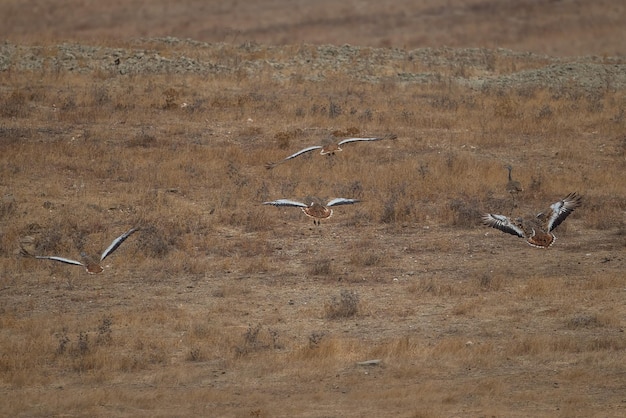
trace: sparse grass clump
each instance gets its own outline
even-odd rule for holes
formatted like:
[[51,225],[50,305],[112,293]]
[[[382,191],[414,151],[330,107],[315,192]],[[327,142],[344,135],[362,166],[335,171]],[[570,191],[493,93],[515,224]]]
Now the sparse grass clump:
[[14,90],[10,94],[4,95],[0,102],[0,115],[5,118],[15,118],[19,117],[21,118],[27,116],[27,99],[25,94],[21,91]]
[[486,272],[483,274],[477,276],[477,283],[479,288],[484,291],[497,291],[501,289],[504,280],[502,276],[498,275],[495,275],[491,272]]
[[363,252],[354,252],[350,258],[351,263],[356,266],[370,267],[383,265],[385,259],[384,255],[379,252],[375,251],[367,251]]
[[309,269],[309,274],[315,276],[325,276],[330,277],[333,273],[332,263],[331,260],[324,258],[313,261]]
[[353,317],[357,315],[359,310],[359,296],[357,292],[344,289],[341,290],[339,298],[335,297],[332,297],[331,301],[325,305],[325,317],[328,319],[345,319]]
[[453,225],[466,228],[473,227],[480,225],[482,212],[479,209],[480,205],[477,198],[460,197],[453,200],[449,203],[449,207],[453,214]]
[[312,333],[309,336],[309,348],[314,348],[318,347],[321,342],[326,335],[326,333],[317,331]]
[[266,350],[279,350],[284,348],[279,339],[279,332],[274,329],[268,328],[263,332],[263,327],[260,323],[255,326],[249,326],[243,336],[243,341],[235,347],[235,353],[237,357],[245,356],[251,353]]

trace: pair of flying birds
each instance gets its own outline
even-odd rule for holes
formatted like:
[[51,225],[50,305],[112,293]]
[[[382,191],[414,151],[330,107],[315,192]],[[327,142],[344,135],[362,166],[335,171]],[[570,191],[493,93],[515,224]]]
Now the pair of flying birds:
[[[564,221],[582,202],[581,196],[574,192],[569,194],[564,198],[552,204],[545,210],[532,217],[512,219],[508,216],[488,213],[481,216],[484,224],[502,231],[525,239],[529,245],[540,248],[549,248],[557,238],[552,231]],[[300,207],[307,216],[314,218],[314,223],[319,224],[321,219],[329,218],[333,212],[329,207],[340,205],[351,204],[359,201],[354,199],[336,198],[324,205],[314,202],[310,205],[295,201],[284,199],[263,203],[276,206],[293,206]]]
[[[331,207],[336,206],[358,203],[360,200],[345,198],[335,198],[324,204],[314,202],[307,204],[301,202],[288,199],[280,199],[268,202],[264,202],[265,205],[300,207],[305,214],[313,219],[314,224],[319,225],[321,220],[331,217],[333,213]],[[371,141],[377,141],[385,139],[395,139],[398,137],[392,133],[388,135],[379,137],[357,137],[344,139],[338,142],[334,142],[326,145],[316,145],[305,148],[275,163],[267,163],[265,168],[271,169],[279,165],[311,151],[320,150],[320,155],[332,156],[337,152],[342,151],[342,145],[354,142]]]

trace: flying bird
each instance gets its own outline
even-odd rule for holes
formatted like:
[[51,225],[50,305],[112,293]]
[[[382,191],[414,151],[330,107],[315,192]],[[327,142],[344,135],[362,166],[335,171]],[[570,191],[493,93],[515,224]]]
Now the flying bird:
[[559,225],[577,208],[582,204],[582,197],[575,192],[569,194],[561,200],[553,204],[546,210],[539,213],[535,216],[527,219],[517,218],[513,220],[506,216],[493,214],[483,214],[482,219],[484,224],[502,231],[525,239],[529,245],[540,248],[548,248],[553,244],[556,238],[552,231]]
[[113,241],[104,251],[101,255],[99,262],[98,262],[87,256],[84,252],[80,254],[84,261],[82,262],[58,256],[34,256],[38,259],[45,259],[62,262],[64,263],[83,266],[88,274],[96,274],[100,273],[104,270],[101,264],[104,259],[111,254],[132,234],[138,230],[138,228],[133,228],[113,240]]
[[300,207],[305,214],[313,219],[315,225],[320,225],[321,219],[327,219],[331,217],[334,211],[329,207],[357,203],[360,201],[356,199],[336,198],[331,200],[325,205],[313,201],[310,205],[300,202],[287,199],[280,199],[273,201],[263,203],[264,205]]
[[320,154],[323,155],[331,156],[338,152],[342,151],[341,145],[353,142],[366,141],[376,141],[386,139],[396,139],[398,135],[390,134],[381,137],[355,138],[348,138],[335,143],[331,143],[323,146],[321,145],[311,146],[303,149],[275,163],[268,163],[264,166],[268,169],[271,169],[287,161],[314,150],[320,150]]

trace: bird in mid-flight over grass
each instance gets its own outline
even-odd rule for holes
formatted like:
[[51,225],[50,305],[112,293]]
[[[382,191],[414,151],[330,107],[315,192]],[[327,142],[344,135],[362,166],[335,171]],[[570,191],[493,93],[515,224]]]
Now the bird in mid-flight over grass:
[[396,139],[398,135],[392,134],[379,137],[348,138],[335,143],[331,143],[323,146],[319,145],[311,146],[303,149],[275,163],[268,163],[264,166],[268,169],[271,169],[283,163],[306,153],[319,149],[321,155],[331,156],[338,152],[342,151],[341,145],[353,142],[368,141],[376,141],[386,139]]
[[96,274],[100,273],[104,270],[101,264],[104,259],[111,254],[132,234],[138,230],[138,228],[133,228],[113,240],[113,241],[104,251],[101,255],[99,262],[94,260],[83,253],[81,255],[83,259],[83,262],[57,256],[34,256],[38,259],[45,259],[62,262],[64,263],[83,266],[88,274]]
[[302,202],[286,199],[280,199],[273,201],[262,203],[265,205],[300,207],[305,214],[310,217],[313,218],[314,224],[319,225],[321,220],[330,218],[334,211],[329,207],[358,203],[360,200],[343,198],[334,198],[324,205],[314,202],[308,205]]
[[510,234],[526,239],[527,243],[532,246],[542,248],[548,248],[553,244],[556,238],[552,231],[559,225],[577,208],[581,205],[582,201],[581,196],[574,192],[569,194],[561,200],[552,204],[548,209],[539,213],[535,216],[526,219],[518,218],[513,220],[506,216],[494,214],[483,214],[482,219],[484,224]]

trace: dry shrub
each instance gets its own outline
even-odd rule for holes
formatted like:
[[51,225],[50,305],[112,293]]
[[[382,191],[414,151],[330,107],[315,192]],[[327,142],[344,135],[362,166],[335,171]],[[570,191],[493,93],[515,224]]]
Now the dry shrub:
[[360,133],[360,129],[356,127],[352,126],[353,127],[349,127],[344,130],[336,130],[332,132],[332,135],[337,138],[348,137],[356,137],[361,134]]
[[571,318],[567,323],[567,327],[571,329],[581,328],[594,327],[598,326],[598,319],[597,315],[580,314],[582,315],[577,315]]
[[613,327],[620,326],[621,321],[618,314],[614,310],[610,310],[599,314],[576,314],[567,321],[567,328],[571,329]]
[[143,131],[137,135],[133,138],[129,139],[125,144],[129,147],[140,147],[144,148],[153,147],[157,146],[157,138],[153,135]]
[[[621,287],[623,278],[621,274],[614,274],[607,273],[597,276],[591,277],[584,281],[582,285],[582,289],[589,291],[596,291],[610,289],[616,289]],[[613,260],[609,258],[606,258],[601,261],[604,262],[609,262]],[[626,246],[626,242],[624,242],[624,246]]]
[[273,136],[279,149],[284,150],[289,149],[291,140],[299,137],[303,135],[304,131],[300,128],[296,128],[296,129],[288,131],[282,131],[278,132]]
[[179,107],[179,106],[178,102],[180,93],[177,90],[173,88],[167,88],[163,93],[163,95],[165,99],[164,109],[171,109]]
[[[113,319],[109,316],[105,316],[94,330],[83,330],[76,332],[70,332],[69,327],[65,327],[56,334],[57,343],[54,349],[54,359],[56,366],[65,367],[77,373],[96,372],[105,376],[114,371],[135,371],[143,369],[153,364],[165,362],[167,356],[164,344],[153,341],[146,344],[142,342],[141,335],[137,334],[132,341],[123,335],[114,334],[112,329]],[[131,353],[127,351],[117,352],[114,347],[123,346],[130,344],[134,347]]]
[[238,131],[235,136],[237,140],[243,143],[249,143],[253,141],[257,141],[258,139],[262,137],[263,131],[261,127],[257,126],[246,126]]
[[271,217],[266,208],[264,207],[251,206],[248,210],[244,212],[238,211],[231,213],[228,219],[229,225],[239,228],[245,233],[269,231],[272,231],[272,224],[270,221]]
[[451,356],[460,358],[460,354],[467,353],[468,349],[467,341],[465,341],[457,337],[444,337],[435,344],[432,349],[432,354],[434,358],[445,358]]
[[487,272],[483,274],[476,277],[478,288],[484,291],[496,291],[500,290],[503,285],[504,281],[503,276],[499,275],[495,275],[491,272]]
[[93,106],[102,107],[110,103],[111,100],[108,86],[98,83],[91,86],[91,95],[90,104]]
[[323,339],[326,335],[327,333],[323,331],[313,331],[309,336],[309,340],[308,338],[309,344],[309,348],[315,348],[319,347],[320,344]]
[[4,220],[8,219],[14,215],[16,211],[17,207],[16,199],[13,195],[9,194],[5,194],[0,200],[0,220]]
[[111,327],[113,323],[113,320],[111,316],[105,316],[102,320],[100,324],[97,329],[97,334],[94,342],[98,345],[110,345],[113,340]]
[[324,258],[313,260],[310,264],[308,271],[308,274],[314,276],[324,276],[329,277],[333,275],[334,273],[331,260]]
[[452,312],[455,315],[471,316],[481,310],[481,302],[475,299],[471,299],[460,303],[453,307]]
[[419,341],[415,338],[410,336],[401,336],[399,337],[391,338],[384,341],[373,349],[372,356],[389,358],[390,361],[399,362],[405,359],[410,359],[414,358],[418,355],[423,354],[423,348]]
[[602,335],[592,339],[587,339],[581,340],[575,333],[564,335],[547,335],[543,334],[533,335],[529,335],[513,338],[505,350],[509,355],[526,356],[532,355],[537,356],[556,353],[557,354],[602,351],[615,351],[624,349],[626,342],[619,337]]
[[203,350],[199,347],[194,347],[189,350],[186,359],[189,361],[195,362],[208,360],[207,359],[207,357]]
[[0,102],[0,115],[5,118],[20,118],[28,116],[27,109],[27,100],[26,95],[22,92],[17,90],[13,90],[10,94],[4,95],[4,93]]
[[522,291],[522,295],[533,297],[541,297],[549,295],[554,288],[554,284],[549,282],[555,278],[533,277],[528,279]]
[[176,230],[174,231],[170,228],[166,228],[155,225],[142,226],[138,239],[138,246],[141,252],[148,257],[157,258],[164,258],[175,247],[176,241],[181,236],[181,230]]
[[211,245],[206,249],[210,253],[225,257],[241,259],[241,258],[260,259],[271,255],[273,249],[269,241],[268,241],[262,236],[256,236],[248,235],[246,236],[230,236],[224,237],[220,245]]
[[[0,126],[0,139],[4,145],[8,145],[6,144],[22,141],[27,138],[32,138],[34,134],[34,129],[27,127],[10,127]],[[10,173],[14,175],[20,172],[21,167],[12,163],[8,162],[0,166],[0,170],[4,173]]]
[[350,258],[350,263],[357,267],[368,267],[381,266],[385,264],[386,259],[383,254],[380,253],[380,251],[375,250],[373,251],[356,251],[351,253]]
[[350,318],[357,315],[359,311],[359,296],[357,292],[344,289],[340,291],[340,298],[333,296],[330,302],[325,305],[324,309],[326,318],[333,320]]
[[607,230],[624,227],[623,213],[626,208],[626,199],[621,197],[611,196],[604,196],[600,197],[592,196],[584,196],[583,206],[576,211],[580,212],[584,212],[584,222],[587,227],[594,229]]
[[191,325],[185,336],[185,342],[189,348],[186,357],[187,361],[196,362],[207,361],[215,354],[211,352],[211,348],[214,348],[216,339],[215,334],[219,334],[219,331],[215,330],[207,323],[203,321],[194,321]]
[[276,266],[271,263],[268,257],[256,257],[243,263],[242,270],[244,274],[258,274],[271,271],[276,269]]
[[282,344],[279,341],[279,331],[267,327],[263,333],[263,328],[261,324],[257,324],[256,326],[250,326],[244,334],[243,337],[243,341],[235,347],[235,353],[237,357],[242,357],[254,352],[269,350],[279,350],[284,348]]
[[[294,361],[302,362],[310,371],[311,376],[322,376],[328,368],[335,369],[338,367],[345,366],[346,362],[351,362],[368,355],[369,347],[364,347],[361,342],[357,340],[340,338],[332,335],[317,332],[315,338],[316,343],[312,344],[310,338],[308,343],[297,350],[294,350],[291,356]],[[315,367],[310,367],[311,362]]]
[[66,254],[72,258],[71,254],[79,254],[84,251],[90,254],[100,252],[106,248],[105,242],[97,242],[91,237],[96,233],[103,232],[103,226],[99,224],[86,225],[77,223],[78,221],[72,214],[65,218],[60,218],[56,220],[50,225],[44,228],[36,228],[37,232],[33,232],[36,238],[35,251],[37,255],[45,255]]
[[482,214],[479,208],[481,206],[477,198],[464,196],[465,197],[460,197],[453,200],[449,203],[449,207],[453,214],[453,219],[452,224],[461,227],[468,228],[477,226],[481,224],[481,216]]
[[416,210],[414,202],[409,197],[413,194],[406,189],[410,187],[407,182],[397,183],[397,186],[388,191],[388,197],[383,203],[382,212],[380,216],[380,222],[387,224],[394,223],[399,223],[414,220],[415,210]]
[[[487,213],[502,214],[508,216],[515,210],[514,202],[511,197],[507,196],[506,198],[496,196],[489,194],[478,207],[482,209],[478,214],[474,213],[475,219],[473,220],[481,221],[481,217],[483,213]],[[466,219],[470,219],[469,215]],[[476,206],[471,209],[476,209]]]
[[453,287],[450,283],[442,283],[440,280],[432,279],[421,280],[418,284],[411,286],[413,292],[417,292],[419,289],[419,292],[424,293],[430,294],[434,296],[451,296],[456,295],[460,292]]

